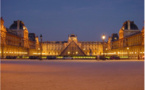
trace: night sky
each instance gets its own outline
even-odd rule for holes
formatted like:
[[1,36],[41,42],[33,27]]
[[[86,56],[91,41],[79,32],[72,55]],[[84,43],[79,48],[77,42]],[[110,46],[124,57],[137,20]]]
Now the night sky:
[[81,41],[101,41],[101,35],[104,34],[108,37],[109,35],[110,37],[112,33],[118,33],[120,28],[121,28],[123,23],[127,20],[129,20],[134,21],[140,30],[143,28],[144,18],[144,0],[1,0],[1,14],[5,22],[5,25],[8,29],[11,24],[12,24],[14,20],[22,20],[30,33],[33,32],[37,35],[40,36],[41,33],[43,36],[43,40],[47,41],[63,41],[68,39],[68,34],[75,34],[78,36],[78,40]]

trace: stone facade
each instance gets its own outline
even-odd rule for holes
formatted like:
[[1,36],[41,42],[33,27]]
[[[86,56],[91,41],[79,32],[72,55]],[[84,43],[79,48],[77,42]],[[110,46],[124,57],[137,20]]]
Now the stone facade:
[[33,37],[37,40],[35,41],[29,40],[28,34],[28,30],[27,29],[23,22],[19,20],[18,21],[14,21],[14,23],[9,27],[11,28],[6,28],[4,25],[4,21],[1,17],[1,26],[0,31],[1,43],[0,41],[1,48],[0,52],[1,54],[1,58],[5,58],[7,56],[26,56],[33,55],[33,53],[37,51],[39,47],[39,42],[38,37]]
[[139,30],[137,26],[138,25],[135,25],[133,21],[129,21],[129,20],[125,22],[119,32],[119,39],[117,39],[114,41],[113,42],[113,38],[117,38],[115,37],[110,37],[108,38],[107,47],[104,53],[107,55],[119,55],[120,57],[135,58],[142,58],[144,55],[144,27],[141,32],[140,30]]
[[123,25],[119,31],[119,36],[117,33],[113,33],[112,36],[109,37],[107,42],[86,41],[78,41],[77,36],[73,34],[69,35],[67,41],[45,41],[40,43],[38,37],[34,34],[36,33],[29,33],[27,28],[22,21],[19,20],[15,21],[14,22],[9,28],[6,28],[4,25],[4,20],[1,18],[0,38],[1,42],[0,40],[1,49],[0,47],[1,58],[5,58],[7,56],[41,56],[39,55],[46,56],[90,56],[107,55],[105,56],[117,55],[121,57],[134,58],[142,58],[142,57],[144,54],[144,27],[141,32],[133,21],[129,21],[129,20],[123,23]]
[[73,34],[71,34],[70,36],[69,34],[68,41],[49,41],[43,42],[42,46],[43,50],[43,55],[54,55],[69,56],[81,56],[94,55],[92,56],[101,55],[99,54],[103,53],[103,49],[102,42],[86,42],[78,41],[77,36]]

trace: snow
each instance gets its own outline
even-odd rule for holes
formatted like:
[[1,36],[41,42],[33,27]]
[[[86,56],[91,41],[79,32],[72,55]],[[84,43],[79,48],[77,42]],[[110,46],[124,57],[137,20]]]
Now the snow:
[[144,61],[136,61],[138,60],[133,61],[113,60],[114,61],[88,60],[41,60],[43,61],[37,60],[2,60],[1,63],[1,86],[2,84],[1,90],[143,90],[144,88]]

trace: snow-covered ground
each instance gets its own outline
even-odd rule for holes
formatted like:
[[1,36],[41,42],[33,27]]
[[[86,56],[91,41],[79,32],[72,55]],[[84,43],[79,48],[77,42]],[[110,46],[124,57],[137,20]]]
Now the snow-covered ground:
[[83,60],[41,60],[43,61],[35,60],[20,60],[16,59],[18,60],[2,60],[1,63],[1,86],[2,84],[1,90],[143,90],[144,88],[144,61],[122,61],[124,60],[116,61],[111,61]]

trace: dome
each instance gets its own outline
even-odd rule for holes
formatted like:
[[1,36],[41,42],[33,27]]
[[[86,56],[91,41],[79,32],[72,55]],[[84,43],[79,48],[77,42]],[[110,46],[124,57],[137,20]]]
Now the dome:
[[70,37],[76,37],[76,35],[72,34],[71,33]]
[[26,29],[26,28],[23,22],[19,20],[18,21],[14,21],[14,22],[10,27],[9,29],[22,29],[22,30]]
[[129,21],[129,20],[125,22],[124,21],[122,28],[124,30],[138,30],[138,28],[136,24],[134,24],[134,21]]

